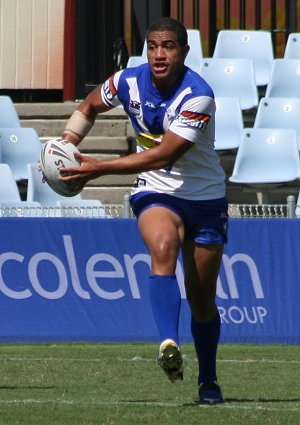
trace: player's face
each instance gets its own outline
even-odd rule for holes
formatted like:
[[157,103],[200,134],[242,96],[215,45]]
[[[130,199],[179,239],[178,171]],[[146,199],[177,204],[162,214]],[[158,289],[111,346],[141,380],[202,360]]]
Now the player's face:
[[148,60],[152,73],[152,80],[155,87],[160,90],[165,90],[174,84],[181,75],[183,71],[185,58],[189,50],[189,46],[180,46],[177,39],[177,34],[171,31],[158,31],[149,33],[147,41],[147,54]]

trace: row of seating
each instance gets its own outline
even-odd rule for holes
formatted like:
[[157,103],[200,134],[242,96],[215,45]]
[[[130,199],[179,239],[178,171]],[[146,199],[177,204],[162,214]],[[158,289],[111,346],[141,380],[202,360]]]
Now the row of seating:
[[[295,130],[297,137],[298,150],[300,151],[300,97],[262,97],[255,113],[253,127],[256,128],[283,128]],[[238,98],[232,97],[216,97],[216,134],[215,149],[219,151],[237,149],[240,144],[244,127],[244,119]]]
[[[255,75],[252,60],[248,59],[226,58],[208,58],[202,60],[199,66],[199,73],[212,87],[216,97],[237,97],[240,101],[242,110],[249,110],[253,108],[257,108],[259,101],[259,91],[255,81]],[[265,89],[265,97],[295,97],[300,91],[300,58],[298,59],[274,59],[272,66],[270,80]],[[141,62],[141,58],[129,58],[128,66],[136,66]]]
[[[253,63],[255,85],[260,86],[267,85],[270,79],[272,65],[274,58],[273,46],[270,32],[266,31],[244,30],[221,30],[218,34],[212,58],[217,59],[250,59]],[[186,59],[186,65],[198,72],[201,70],[201,63],[204,59],[202,45],[201,34],[199,30],[193,29],[187,29],[190,50]],[[147,46],[145,41],[141,57],[146,61]]]
[[300,180],[300,123],[298,118],[300,113],[300,98],[271,98],[263,97],[260,101],[252,128],[245,128],[241,109],[237,98],[216,98],[216,132],[215,149],[219,151],[237,150],[232,174],[229,178],[230,182],[257,188],[258,203],[268,203],[268,195],[270,190],[279,185]]
[[[291,33],[288,38],[283,59],[275,59],[272,44],[271,33],[267,31],[241,30],[223,30],[219,32],[212,57],[204,58],[202,47],[200,30],[188,30],[190,50],[186,59],[186,64],[205,78],[212,87],[217,97],[239,97],[242,109],[244,110],[257,107],[259,99],[258,90],[260,86],[266,87],[266,96],[292,97],[300,86],[300,33]],[[147,61],[147,48],[145,40],[141,56],[130,56],[126,67],[136,66]]]
[[[223,58],[250,59],[253,61],[256,85],[261,86],[267,85],[270,81],[271,73],[274,57],[274,51],[272,41],[271,32],[262,30],[230,30],[219,31],[213,53],[212,58]],[[187,57],[186,62],[187,65],[198,72],[201,59],[204,59],[202,45],[201,34],[199,30],[195,29],[188,29],[188,42],[190,47],[190,51]],[[290,33],[285,46],[284,55],[284,59],[300,59],[300,33]],[[146,61],[147,51],[147,46],[145,40],[141,57]]]

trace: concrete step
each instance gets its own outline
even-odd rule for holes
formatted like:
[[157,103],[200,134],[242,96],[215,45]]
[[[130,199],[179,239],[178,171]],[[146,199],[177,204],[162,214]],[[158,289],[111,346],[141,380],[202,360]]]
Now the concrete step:
[[[77,102],[65,102],[63,103],[18,103],[14,104],[20,118],[23,119],[44,118],[46,119],[64,118],[68,119],[70,116],[78,106],[80,104]],[[118,107],[104,113],[98,115],[97,119],[127,119],[127,116],[123,109]]]
[[[120,154],[124,155],[133,151],[134,147],[132,139],[122,136],[116,136],[112,137],[108,136],[87,136],[82,142],[79,146],[80,151],[84,154],[89,154],[93,155],[96,154],[111,155],[116,154],[120,155]],[[48,136],[40,139],[43,143],[53,138]]]
[[117,175],[113,174],[111,175],[101,176],[101,177],[89,181],[88,184],[89,187],[100,187],[98,186],[107,187],[115,186],[124,187],[129,186],[131,187],[134,182],[136,178],[136,175],[131,174],[125,175]]
[[[125,137],[131,135],[131,131],[130,126],[128,121],[123,119],[118,119],[108,120],[102,119],[104,120],[96,120],[94,125],[89,132],[89,136],[97,137],[95,136],[118,137],[122,136]],[[22,127],[30,127],[35,129],[39,137],[51,137],[55,138],[61,136],[65,128],[67,123],[67,119],[21,119],[20,121]]]
[[83,189],[82,195],[83,199],[99,199],[102,203],[107,204],[122,204],[125,195],[130,195],[131,187],[121,187],[117,186],[107,187],[102,186],[96,187],[90,187],[88,186]]

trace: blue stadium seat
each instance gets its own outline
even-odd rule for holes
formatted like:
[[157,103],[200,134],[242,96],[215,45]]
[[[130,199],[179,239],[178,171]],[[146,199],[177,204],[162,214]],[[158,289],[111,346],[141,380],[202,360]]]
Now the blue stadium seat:
[[13,174],[8,164],[5,164],[1,163],[0,166],[0,203],[3,202],[17,202],[21,201],[21,199],[18,187],[13,175]]
[[21,127],[18,114],[12,101],[10,97],[8,96],[0,96],[0,128],[3,127]]
[[261,203],[268,203],[268,191],[279,185],[299,179],[300,175],[300,164],[296,130],[288,129],[245,128],[243,132],[243,136],[237,154],[232,175],[228,180],[234,183],[251,186],[257,188],[258,200]]
[[11,170],[8,164],[1,163],[0,166],[0,217],[17,217],[42,216],[42,208],[40,204],[36,202],[32,202],[22,201],[20,195],[18,187]]
[[300,33],[290,33],[287,40],[285,47],[284,54],[284,59],[300,59]]
[[226,97],[216,97],[216,108],[215,131],[215,150],[226,150],[237,149],[240,144],[244,127],[243,116],[239,100],[238,98]]
[[213,58],[207,58],[202,61],[200,72],[201,76],[211,85],[216,97],[235,97],[239,99],[242,110],[256,108],[258,104],[258,92],[254,77],[254,73],[253,62],[249,59],[235,59]]
[[33,128],[23,128],[0,128],[1,161],[9,165],[16,181],[27,180],[28,178],[28,172],[27,163],[38,162],[40,152],[42,147],[42,144],[36,132]]
[[139,66],[140,65],[147,62],[147,58],[146,58],[142,56],[130,56],[127,63],[127,68]]
[[265,97],[293,97],[297,96],[300,92],[300,58],[298,59],[275,59],[273,62],[272,72],[270,81],[266,88]]
[[185,61],[185,65],[189,67],[195,71],[199,73],[200,72],[200,68],[203,57],[201,34],[199,30],[195,29],[189,29],[187,30],[188,36],[188,43],[190,47],[190,50],[187,56]]
[[268,84],[270,80],[272,66],[274,58],[274,54],[271,33],[268,31],[244,30],[221,30],[218,34],[216,43],[213,54],[213,58],[237,58],[252,59],[254,66],[254,70],[256,85],[259,86],[264,86]]
[[263,97],[260,101],[256,114],[253,127],[256,128],[282,128],[293,129],[296,131],[298,143],[298,148],[300,151],[300,97],[289,98],[273,97]]

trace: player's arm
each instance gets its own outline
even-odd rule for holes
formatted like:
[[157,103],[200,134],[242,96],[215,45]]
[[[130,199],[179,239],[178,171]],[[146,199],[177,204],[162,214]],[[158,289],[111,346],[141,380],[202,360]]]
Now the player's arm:
[[66,168],[61,170],[62,177],[61,179],[66,181],[77,180],[87,181],[104,175],[113,174],[133,174],[151,170],[155,170],[165,168],[171,165],[188,150],[193,146],[193,143],[185,139],[169,130],[165,134],[160,144],[150,149],[137,153],[118,158],[114,158],[106,160],[98,160],[90,156],[76,155],[82,165],[77,168]]
[[102,85],[99,85],[90,93],[76,109],[71,116],[62,135],[62,139],[72,143],[77,146],[88,133],[91,128],[94,124],[97,114],[105,112],[112,108],[112,107],[103,102],[101,95],[101,89]]

